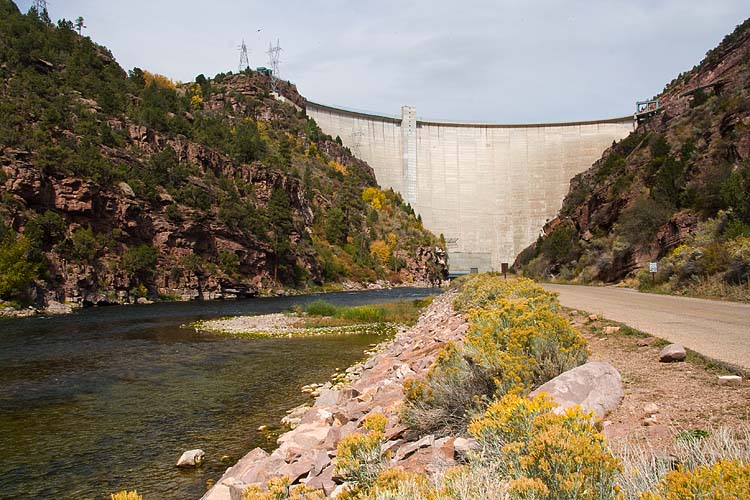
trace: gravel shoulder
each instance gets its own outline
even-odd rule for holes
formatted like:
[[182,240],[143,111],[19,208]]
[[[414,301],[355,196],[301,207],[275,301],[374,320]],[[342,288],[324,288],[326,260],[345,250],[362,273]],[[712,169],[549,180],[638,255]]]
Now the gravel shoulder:
[[[708,366],[695,356],[690,356],[687,362],[667,363],[659,362],[659,354],[665,342],[653,337],[640,335],[623,327],[619,332],[607,333],[607,327],[619,326],[604,319],[589,320],[589,313],[572,310],[567,313],[568,320],[587,338],[591,352],[590,361],[605,361],[614,365],[622,375],[625,396],[620,406],[604,420],[604,433],[615,446],[620,442],[640,442],[654,448],[668,452],[674,441],[674,436],[680,432],[698,429],[712,432],[721,427],[737,429],[750,425],[750,383],[745,379],[737,386],[720,385],[718,377],[729,373],[719,367]],[[645,421],[651,416],[652,404],[659,408],[651,420]]]

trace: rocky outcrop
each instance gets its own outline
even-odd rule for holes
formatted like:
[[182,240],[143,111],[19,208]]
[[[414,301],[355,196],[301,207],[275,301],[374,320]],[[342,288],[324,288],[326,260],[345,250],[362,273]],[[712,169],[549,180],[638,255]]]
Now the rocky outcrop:
[[218,482],[203,496],[202,500],[239,500],[243,490],[252,484],[263,483],[273,476],[288,476],[293,482],[304,483],[323,490],[329,497],[341,485],[342,479],[335,474],[335,458],[339,441],[348,434],[367,432],[360,426],[367,415],[380,412],[387,417],[385,449],[391,457],[389,466],[398,466],[410,471],[436,473],[453,464],[477,445],[470,440],[451,437],[418,436],[399,422],[399,409],[404,398],[403,383],[408,378],[424,376],[442,346],[447,342],[462,339],[468,328],[465,319],[451,308],[455,293],[447,292],[434,300],[413,328],[401,331],[394,339],[381,345],[366,361],[348,369],[349,383],[335,386],[330,383],[314,390],[319,394],[311,407],[295,409],[285,420],[293,429],[278,438],[279,447],[270,454],[258,448],[250,452],[226,472]]
[[[162,76],[134,69],[129,77],[104,48],[66,32],[67,45],[54,49],[56,37],[69,28],[28,24],[16,10],[2,20],[26,26],[7,50],[25,52],[27,43],[39,44],[51,62],[32,63],[24,57],[11,57],[0,75],[0,93],[12,111],[0,137],[0,234],[5,238],[5,227],[25,237],[18,245],[39,272],[31,271],[1,298],[32,303],[39,309],[51,302],[79,305],[129,303],[166,297],[179,300],[228,298],[284,293],[347,281],[428,284],[443,281],[446,264],[436,238],[419,224],[416,216],[397,194],[389,193],[388,206],[368,206],[361,197],[365,189],[379,189],[372,169],[338,141],[322,133],[304,114],[305,101],[292,84],[255,71],[198,77],[195,82],[176,84]],[[38,70],[39,86],[47,90],[30,102],[21,82]],[[375,259],[370,244],[395,238],[385,259]],[[74,80],[63,75],[71,60],[83,64]]]
[[[674,248],[690,241],[702,221],[728,213],[746,224],[748,216],[741,202],[726,199],[722,185],[731,173],[746,170],[750,156],[750,134],[745,133],[750,122],[747,83],[748,63],[747,54],[750,49],[750,20],[746,20],[717,47],[709,52],[703,61],[668,84],[659,96],[659,111],[648,117],[640,117],[635,131],[629,137],[610,147],[592,167],[571,180],[569,192],[557,217],[545,224],[543,238],[520,254],[513,266],[535,276],[587,282],[616,282],[633,275],[652,262],[662,259]],[[717,273],[714,268],[695,273],[695,278]],[[735,282],[736,278],[728,274],[726,281]]]

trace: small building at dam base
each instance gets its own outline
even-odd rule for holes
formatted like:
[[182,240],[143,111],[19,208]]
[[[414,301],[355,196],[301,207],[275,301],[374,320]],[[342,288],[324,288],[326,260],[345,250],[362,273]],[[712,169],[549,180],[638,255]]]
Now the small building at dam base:
[[519,252],[537,239],[545,223],[556,216],[568,191],[571,178],[588,169],[614,141],[621,140],[634,130],[633,116],[610,119],[577,122],[509,125],[428,121],[417,119],[415,107],[403,106],[400,118],[357,112],[309,102],[305,111],[327,135],[340,137],[344,145],[372,167],[379,183],[400,193],[421,217],[426,228],[445,237],[448,248],[450,273],[454,275],[472,272],[500,271],[502,262],[512,263]]

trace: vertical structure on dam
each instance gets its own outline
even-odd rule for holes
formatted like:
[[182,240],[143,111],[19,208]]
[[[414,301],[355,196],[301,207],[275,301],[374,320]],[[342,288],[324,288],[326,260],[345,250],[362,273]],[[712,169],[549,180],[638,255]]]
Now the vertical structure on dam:
[[426,227],[435,233],[444,235],[448,246],[450,271],[454,274],[500,270],[502,262],[512,262],[521,250],[537,239],[545,222],[556,216],[573,176],[589,168],[613,142],[625,137],[635,128],[632,116],[612,119],[580,122],[512,125],[457,123],[417,120],[415,107],[403,106],[401,118],[355,112],[308,102],[307,113],[327,135],[340,137],[345,145],[373,168],[379,183],[400,193],[422,217]]

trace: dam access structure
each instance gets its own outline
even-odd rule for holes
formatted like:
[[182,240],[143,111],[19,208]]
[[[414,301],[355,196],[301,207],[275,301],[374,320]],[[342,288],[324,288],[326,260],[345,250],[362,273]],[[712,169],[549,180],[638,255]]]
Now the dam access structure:
[[557,215],[572,177],[590,167],[612,143],[625,137],[635,128],[633,115],[619,118],[578,122],[508,125],[502,124],[460,123],[419,120],[414,107],[403,106],[400,118],[347,110],[307,101],[306,114],[316,121],[323,132],[333,137],[338,136],[353,153],[371,166],[380,185],[400,193],[421,217],[426,228],[445,237],[449,256],[450,274],[457,275],[472,272],[500,271],[502,263],[512,263],[519,252],[537,239],[545,223]]

